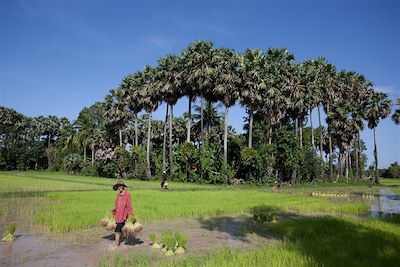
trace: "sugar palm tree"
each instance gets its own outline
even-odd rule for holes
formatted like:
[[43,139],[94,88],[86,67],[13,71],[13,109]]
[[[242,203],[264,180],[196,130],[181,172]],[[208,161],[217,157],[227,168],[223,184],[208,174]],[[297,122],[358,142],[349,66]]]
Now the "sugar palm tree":
[[243,54],[240,59],[240,76],[242,84],[240,92],[240,100],[241,104],[245,106],[247,111],[249,115],[248,138],[248,147],[252,149],[253,143],[253,122],[254,114],[260,106],[262,99],[260,92],[261,89],[265,89],[266,87],[265,77],[266,73],[266,59],[264,54],[261,50],[247,49]]
[[[185,87],[186,91],[185,95],[187,95],[189,99],[189,105],[188,128],[190,128],[191,116],[191,104],[194,96],[199,95],[203,98],[212,97],[212,94],[208,94],[207,92],[212,92],[215,82],[214,83],[215,62],[214,57],[215,51],[212,42],[206,41],[196,41],[188,46],[182,53],[182,57],[184,66]],[[203,117],[203,104],[201,104],[201,118],[200,122],[201,128],[201,140],[204,132]],[[190,137],[189,130],[187,135]],[[204,103],[202,99],[200,103]]]
[[159,102],[156,88],[157,90],[155,79],[155,69],[148,65],[146,65],[142,74],[143,76],[143,88],[139,92],[139,98],[141,103],[149,116],[148,121],[147,144],[146,156],[147,164],[147,168],[146,175],[148,181],[151,177],[150,152],[151,142],[151,130],[152,116],[152,112],[158,108]]
[[[157,89],[159,94],[162,98],[162,100],[166,101],[169,106],[169,173],[172,177],[173,167],[173,159],[172,140],[173,136],[172,132],[173,124],[173,107],[179,99],[183,94],[183,89],[182,87],[184,83],[183,74],[182,62],[180,58],[176,56],[172,55],[167,55],[166,57],[162,58],[158,61],[158,67],[156,70],[156,75],[155,77],[157,85]],[[167,111],[168,114],[168,108]]]
[[224,126],[224,159],[223,166],[224,178],[227,182],[227,174],[226,170],[227,166],[227,146],[228,124],[228,114],[229,108],[234,105],[239,96],[240,78],[239,72],[238,70],[240,58],[238,54],[234,50],[226,48],[216,49],[216,54],[215,58],[216,62],[216,75],[215,79],[216,83],[213,91],[213,95],[218,99],[225,105]]
[[364,117],[368,122],[368,127],[373,130],[374,142],[375,176],[375,183],[379,183],[378,164],[378,157],[376,141],[376,127],[378,126],[380,119],[383,119],[390,115],[391,102],[388,98],[387,94],[379,92],[376,92],[371,90],[368,94],[368,99],[364,108],[365,112]]
[[399,125],[400,123],[400,98],[398,98],[396,102],[396,104],[398,107],[397,111],[396,109],[392,116],[392,120],[396,123],[395,124]]

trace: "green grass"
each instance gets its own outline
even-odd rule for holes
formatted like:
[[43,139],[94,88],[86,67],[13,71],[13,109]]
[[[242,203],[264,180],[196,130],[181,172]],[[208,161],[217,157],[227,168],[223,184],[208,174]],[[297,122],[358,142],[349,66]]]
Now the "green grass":
[[[332,202],[327,199],[293,195],[246,190],[247,191],[229,191],[225,190],[211,191],[174,191],[146,190],[131,190],[133,206],[137,216],[144,222],[148,222],[161,219],[185,217],[197,217],[211,215],[218,215],[250,211],[256,208],[281,209],[279,210],[307,213],[318,212],[358,214],[368,212],[369,208],[366,204],[346,202]],[[109,211],[113,208],[116,193],[112,191],[96,191],[94,192],[66,192],[46,193],[45,197],[50,203],[39,208],[39,214],[34,217],[35,221],[48,227],[51,231],[66,232],[71,230],[88,228],[93,226]]]
[[273,245],[264,245],[252,251],[245,251],[237,249],[226,248],[201,255],[192,255],[182,258],[176,258],[169,261],[151,254],[142,254],[131,256],[120,255],[100,262],[99,266],[103,267],[112,266],[149,266],[158,261],[157,266],[207,266],[211,267],[228,266],[361,266],[398,266],[400,259],[400,217],[392,218],[392,221],[377,219],[360,220],[348,218],[324,217],[304,217],[299,219],[282,221],[257,234],[262,235],[273,232],[278,233],[281,237],[281,241]]

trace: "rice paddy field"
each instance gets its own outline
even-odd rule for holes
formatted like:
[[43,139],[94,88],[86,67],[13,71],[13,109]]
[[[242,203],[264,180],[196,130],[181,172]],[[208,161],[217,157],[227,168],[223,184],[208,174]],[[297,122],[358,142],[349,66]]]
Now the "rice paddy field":
[[[113,242],[113,235],[98,226],[98,221],[113,208],[116,192],[110,188],[117,180],[97,177],[73,176],[57,172],[0,172],[0,229],[2,234],[8,224],[17,223],[17,240],[10,244],[1,244],[1,266],[202,266],[397,266],[400,261],[400,217],[396,212],[399,208],[400,179],[382,179],[381,185],[370,187],[367,183],[357,182],[353,183],[323,184],[284,186],[277,190],[269,186],[245,185],[241,186],[203,185],[180,183],[170,183],[170,190],[161,190],[159,181],[126,180],[132,199],[133,208],[136,216],[144,226],[145,230],[137,235],[134,243],[117,250],[108,249]],[[186,253],[167,258],[162,252],[153,250],[148,235],[153,232],[158,234],[167,229],[184,232],[189,237]],[[276,220],[272,223],[255,220],[257,214],[274,214]],[[51,255],[44,253],[46,243],[55,244],[63,249],[52,251]],[[381,200],[383,196],[390,198],[388,212],[383,209],[388,205]],[[72,262],[62,260],[65,253],[69,253],[65,258],[77,255]],[[83,257],[93,257],[88,263]]]

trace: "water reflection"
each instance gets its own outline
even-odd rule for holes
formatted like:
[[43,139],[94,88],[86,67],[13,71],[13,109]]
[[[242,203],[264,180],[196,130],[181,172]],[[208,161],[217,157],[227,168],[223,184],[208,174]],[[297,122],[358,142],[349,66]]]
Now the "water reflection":
[[400,195],[395,194],[389,190],[385,189],[381,189],[380,194],[375,197],[371,204],[371,215],[374,216],[383,216],[393,214],[400,214]]

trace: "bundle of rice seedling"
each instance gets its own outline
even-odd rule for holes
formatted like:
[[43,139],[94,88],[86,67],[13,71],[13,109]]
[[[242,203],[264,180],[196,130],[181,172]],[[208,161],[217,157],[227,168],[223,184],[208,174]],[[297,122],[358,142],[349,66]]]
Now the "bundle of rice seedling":
[[12,242],[16,240],[16,238],[14,234],[16,229],[16,224],[15,223],[7,225],[5,233],[5,235],[2,239],[3,242]]
[[175,254],[181,254],[185,252],[185,248],[187,243],[187,236],[180,232],[175,232],[175,237],[177,245],[177,248],[175,250]]
[[113,218],[111,219],[110,219],[106,226],[106,229],[110,231],[113,231],[116,227],[116,222],[114,218]]
[[152,248],[154,249],[158,249],[163,247],[159,244],[158,244],[157,240],[158,242],[157,234],[155,233],[151,233],[149,236],[152,242]]
[[174,251],[176,243],[176,240],[174,235],[173,235],[171,231],[170,234],[167,235],[166,243],[167,251],[165,255],[169,257],[169,256],[173,256],[175,254]]
[[126,221],[124,226],[123,226],[122,230],[126,236],[134,236],[138,233],[143,230],[143,228],[142,224],[138,222],[136,218],[134,216],[130,216]]
[[99,225],[103,226],[107,226],[109,222],[113,219],[114,219],[114,214],[111,212],[106,213],[106,216],[99,221]]

